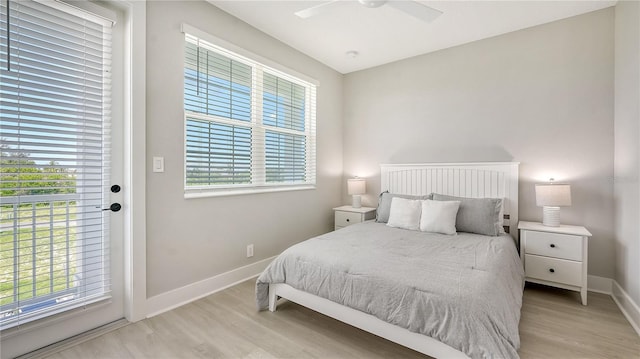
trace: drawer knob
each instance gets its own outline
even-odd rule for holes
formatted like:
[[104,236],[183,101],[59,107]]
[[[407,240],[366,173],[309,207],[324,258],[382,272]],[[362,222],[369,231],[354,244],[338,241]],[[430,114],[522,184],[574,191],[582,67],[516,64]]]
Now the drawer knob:
[[555,244],[550,244],[551,249],[552,248],[555,248],[556,247]]
[[347,222],[351,221],[349,220],[351,219],[346,219]]
[[554,273],[555,271],[552,267],[551,269],[550,267],[549,272]]

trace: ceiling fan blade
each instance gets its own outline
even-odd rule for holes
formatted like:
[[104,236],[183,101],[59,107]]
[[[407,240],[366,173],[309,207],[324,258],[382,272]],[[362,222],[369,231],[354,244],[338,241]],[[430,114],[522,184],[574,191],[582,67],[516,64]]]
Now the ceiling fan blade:
[[329,10],[342,2],[340,0],[335,0],[308,8],[295,12],[295,15],[303,19],[306,19],[315,16],[319,15]]
[[417,18],[424,21],[428,23],[433,21],[444,12],[438,10],[415,1],[389,1],[385,4],[397,9],[407,14]]

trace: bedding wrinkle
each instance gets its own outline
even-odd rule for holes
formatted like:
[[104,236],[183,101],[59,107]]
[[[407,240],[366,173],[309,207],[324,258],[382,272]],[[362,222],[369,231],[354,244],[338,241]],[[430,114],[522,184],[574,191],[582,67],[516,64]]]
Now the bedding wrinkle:
[[394,309],[390,311],[389,318],[392,322],[396,322],[398,317],[401,316],[402,311],[406,311],[407,308],[412,308],[404,302],[407,300],[407,292],[411,289],[405,288],[397,304]]
[[434,338],[465,353],[472,358],[518,358],[517,350],[520,344],[518,330],[524,278],[524,272],[512,238],[507,235],[495,237],[464,233],[454,236],[391,228],[382,223],[364,222],[299,243],[287,249],[270,264],[256,281],[256,302],[259,310],[268,308],[268,283],[286,283],[295,288],[366,313],[393,324]]

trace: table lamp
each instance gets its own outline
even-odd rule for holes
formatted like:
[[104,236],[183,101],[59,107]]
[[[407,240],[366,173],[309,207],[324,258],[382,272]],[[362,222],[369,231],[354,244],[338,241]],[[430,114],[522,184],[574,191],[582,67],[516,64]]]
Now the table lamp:
[[347,186],[348,194],[353,196],[352,203],[352,208],[361,208],[361,195],[366,193],[366,180],[357,177],[352,179],[348,179]]
[[560,184],[550,183],[548,184],[535,184],[536,200],[536,205],[543,208],[543,225],[548,226],[556,227],[560,225],[560,207],[565,206],[571,206],[571,199],[570,184]]

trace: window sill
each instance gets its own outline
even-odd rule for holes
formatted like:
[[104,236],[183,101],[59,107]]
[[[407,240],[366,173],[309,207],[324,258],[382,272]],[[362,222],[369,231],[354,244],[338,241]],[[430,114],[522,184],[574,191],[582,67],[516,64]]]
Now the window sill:
[[213,189],[191,190],[186,190],[184,194],[184,199],[193,199],[211,197],[233,196],[242,195],[247,195],[264,193],[309,190],[315,190],[316,186],[314,185],[301,185],[299,186],[266,187],[241,188],[233,189]]

